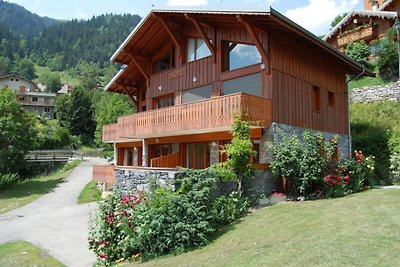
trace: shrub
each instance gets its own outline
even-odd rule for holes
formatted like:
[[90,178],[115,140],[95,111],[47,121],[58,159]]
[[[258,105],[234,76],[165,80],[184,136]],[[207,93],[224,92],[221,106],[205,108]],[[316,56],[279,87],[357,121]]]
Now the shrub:
[[227,225],[233,222],[244,215],[248,210],[251,204],[248,198],[238,198],[237,192],[233,192],[228,196],[223,196],[225,195],[219,197],[214,200],[212,206],[211,213],[214,223],[217,227],[220,226]]
[[0,174],[0,189],[4,188],[8,186],[16,183],[20,181],[20,178],[18,174],[15,174],[10,173],[6,174]]
[[369,67],[368,60],[370,53],[370,47],[363,41],[359,42],[350,42],[346,48],[345,53],[347,55],[359,63],[366,67]]
[[380,76],[384,79],[389,80],[396,80],[398,76],[398,58],[397,45],[395,41],[395,29],[389,29],[386,33],[384,39],[380,41],[379,46],[379,50],[377,54],[378,58],[378,68]]
[[324,140],[322,135],[312,133],[308,131],[304,131],[303,135],[301,140],[294,134],[289,137],[282,135],[273,147],[272,173],[277,176],[285,176],[287,179],[287,193],[297,197],[299,195],[306,196],[313,193],[318,186],[319,188],[324,172],[324,168],[328,163],[328,159],[330,159],[333,151],[334,142],[324,144]]
[[115,190],[113,194],[99,204],[98,214],[93,219],[92,217],[89,232],[89,248],[95,252],[98,257],[107,267],[116,261],[138,255],[139,251],[136,241],[135,235],[134,212],[135,208],[139,209],[138,206],[146,206],[146,199],[143,195],[139,196],[127,195],[123,197]]

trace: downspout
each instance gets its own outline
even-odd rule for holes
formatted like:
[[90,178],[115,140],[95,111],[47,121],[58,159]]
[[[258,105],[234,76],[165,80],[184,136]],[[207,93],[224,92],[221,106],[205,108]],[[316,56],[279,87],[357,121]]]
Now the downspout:
[[349,82],[352,82],[350,81],[357,79],[365,74],[365,69],[363,68],[361,73],[360,73],[357,75],[352,77],[347,81],[346,82],[347,101],[348,120],[348,134],[349,152],[349,157],[353,156],[352,155],[352,141],[351,132],[350,113],[350,101]]

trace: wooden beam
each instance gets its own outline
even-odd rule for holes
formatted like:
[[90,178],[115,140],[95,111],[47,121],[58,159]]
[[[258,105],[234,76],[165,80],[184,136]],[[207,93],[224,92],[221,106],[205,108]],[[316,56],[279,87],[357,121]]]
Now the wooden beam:
[[137,89],[137,83],[131,84],[119,82],[118,81],[114,83],[119,86],[124,87],[130,88]]
[[175,44],[179,52],[180,50],[181,52],[180,48],[180,44],[172,32],[172,31],[164,19],[160,16],[153,13],[152,15],[161,23],[171,38]]
[[126,87],[122,87],[122,88],[128,97],[130,99],[131,103],[135,105],[136,110],[138,110],[138,103],[136,99],[134,98]]
[[131,52],[124,50],[134,63],[135,63],[139,70],[145,78],[147,82],[147,87],[149,84],[149,77],[148,73],[146,73],[135,57]]
[[192,22],[202,38],[205,42],[212,54],[215,63],[216,55],[215,48],[212,44],[198,21],[187,14],[184,14],[185,18],[190,21]]
[[238,22],[243,24],[246,30],[252,39],[258,50],[264,62],[264,63],[269,65],[268,56],[265,50],[255,32],[253,28],[241,15],[237,15],[236,17],[238,21]]

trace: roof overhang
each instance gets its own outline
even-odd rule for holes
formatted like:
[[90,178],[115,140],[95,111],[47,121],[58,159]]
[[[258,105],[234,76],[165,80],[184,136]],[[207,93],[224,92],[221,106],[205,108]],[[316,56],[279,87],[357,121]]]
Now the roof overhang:
[[249,20],[260,29],[264,29],[276,28],[280,31],[284,32],[288,32],[306,40],[336,58],[341,62],[346,65],[349,70],[350,74],[356,74],[363,73],[369,76],[376,76],[373,72],[365,68],[313,34],[303,28],[272,8],[268,11],[263,12],[255,11],[215,11],[193,10],[152,10],[134,29],[128,36],[112,56],[111,60],[125,65],[107,85],[104,90],[124,93],[122,89],[117,85],[117,81],[125,81],[124,84],[138,82],[140,78],[143,83],[144,78],[132,58],[132,54],[139,59],[148,57],[150,58],[156,50],[169,43],[173,45],[172,41],[159,19],[161,17],[168,22],[172,30],[184,23],[190,24],[186,17],[189,16],[195,18],[200,22],[207,26],[228,25],[238,25],[242,26],[237,17],[239,15]]

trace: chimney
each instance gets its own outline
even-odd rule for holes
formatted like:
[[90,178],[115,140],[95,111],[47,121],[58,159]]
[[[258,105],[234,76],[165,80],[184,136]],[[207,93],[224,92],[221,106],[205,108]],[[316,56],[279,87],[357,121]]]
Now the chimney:
[[375,11],[379,9],[379,5],[378,1],[374,0],[370,1],[371,3],[371,7],[373,11]]

